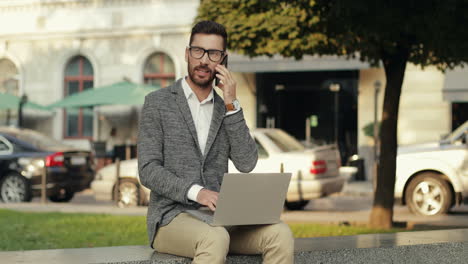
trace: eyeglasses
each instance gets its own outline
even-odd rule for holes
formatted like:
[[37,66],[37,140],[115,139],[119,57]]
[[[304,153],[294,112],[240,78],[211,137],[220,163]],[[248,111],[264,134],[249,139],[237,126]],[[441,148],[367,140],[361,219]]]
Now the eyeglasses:
[[206,54],[204,53],[208,53],[208,58],[213,62],[219,62],[223,57],[225,53],[224,51],[213,49],[207,49],[209,50],[199,47],[193,46],[189,46],[188,48],[191,56],[196,59],[200,59]]

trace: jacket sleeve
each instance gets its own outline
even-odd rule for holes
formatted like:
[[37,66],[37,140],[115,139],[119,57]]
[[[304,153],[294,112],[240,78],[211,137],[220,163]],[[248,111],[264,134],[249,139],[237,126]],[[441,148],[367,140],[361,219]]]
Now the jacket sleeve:
[[224,118],[224,124],[228,137],[230,145],[230,158],[235,166],[240,172],[247,173],[251,171],[255,168],[258,158],[258,154],[256,144],[251,135],[244,119],[243,110],[242,110],[234,114],[229,115]]
[[164,134],[159,111],[151,99],[150,95],[146,96],[144,105],[142,109],[141,118],[139,126],[138,145],[138,167],[140,180],[142,184],[156,194],[164,196],[179,203],[190,204],[195,203],[187,198],[188,191],[195,182],[188,181],[178,176],[164,168],[164,158],[163,154],[164,148]]

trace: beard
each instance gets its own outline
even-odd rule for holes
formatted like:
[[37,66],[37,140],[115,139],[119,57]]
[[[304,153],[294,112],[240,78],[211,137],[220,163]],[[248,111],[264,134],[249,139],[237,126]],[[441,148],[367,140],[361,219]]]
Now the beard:
[[[188,72],[190,80],[197,85],[202,88],[211,88],[212,84],[213,81],[215,77],[215,73],[207,66],[194,66],[190,63],[188,63]],[[206,71],[209,73],[209,78],[205,80],[203,79],[199,79],[196,73],[197,70]]]

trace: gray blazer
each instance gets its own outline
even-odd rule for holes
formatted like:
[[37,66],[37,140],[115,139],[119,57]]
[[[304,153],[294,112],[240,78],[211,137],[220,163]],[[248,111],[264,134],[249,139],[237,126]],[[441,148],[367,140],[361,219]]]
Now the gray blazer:
[[181,83],[181,79],[171,86],[152,92],[146,96],[140,120],[138,142],[138,163],[140,182],[151,190],[149,205],[147,215],[147,230],[151,248],[158,228],[167,224],[180,213],[188,209],[199,208],[199,204],[188,199],[187,194],[191,186],[198,184],[211,190],[219,192],[224,173],[228,171],[228,159],[232,160],[237,169],[242,172],[249,172],[255,167],[258,157],[256,145],[250,134],[244,118],[242,110],[237,113],[227,116],[223,99],[215,91],[213,114],[206,145],[204,156],[199,147],[195,126]]

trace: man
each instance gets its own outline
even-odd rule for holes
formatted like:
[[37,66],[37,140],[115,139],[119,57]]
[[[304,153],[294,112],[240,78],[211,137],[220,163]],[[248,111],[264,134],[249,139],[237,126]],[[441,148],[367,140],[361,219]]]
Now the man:
[[[145,99],[140,124],[138,144],[138,158],[139,174],[142,184],[151,190],[147,219],[147,226],[150,244],[156,251],[193,258],[193,263],[224,263],[228,252],[243,254],[263,254],[265,263],[293,263],[293,239],[289,227],[283,223],[271,225],[241,226],[227,229],[223,227],[213,227],[191,216],[183,211],[206,206],[214,211],[224,173],[228,171],[228,158],[232,160],[237,169],[242,172],[249,172],[255,167],[257,160],[257,152],[256,145],[249,132],[239,103],[236,98],[236,83],[228,69],[220,64],[226,55],[227,34],[223,26],[211,21],[203,21],[196,24],[192,30],[189,47],[185,49],[185,59],[188,64],[188,75],[170,86],[151,93]],[[218,86],[223,92],[224,101],[213,89],[213,81],[217,76],[221,81]]]
[[108,137],[106,141],[106,154],[107,158],[106,163],[107,164],[114,162],[116,158],[115,147],[119,145],[123,145],[123,141],[118,138],[117,135],[117,129],[114,127],[112,127]]

